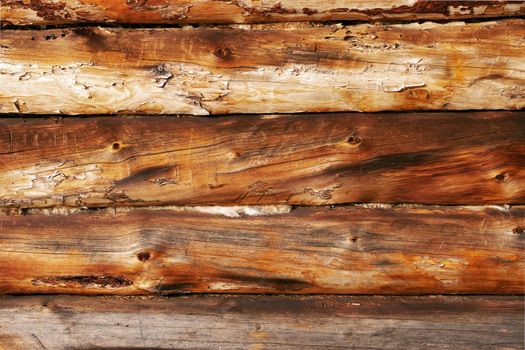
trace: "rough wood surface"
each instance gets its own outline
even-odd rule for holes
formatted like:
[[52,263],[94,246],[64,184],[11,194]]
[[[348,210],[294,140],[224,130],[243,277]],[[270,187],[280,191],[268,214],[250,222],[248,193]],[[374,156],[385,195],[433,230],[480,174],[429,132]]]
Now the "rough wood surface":
[[297,208],[288,213],[257,208],[236,209],[240,217],[232,217],[230,208],[221,208],[231,216],[221,215],[217,207],[199,208],[200,212],[178,209],[132,209],[112,211],[60,213],[53,211],[42,213],[34,209],[25,215],[0,215],[0,292],[8,294],[19,293],[141,294],[202,292],[225,293],[250,293],[429,294],[440,293],[503,294],[524,292],[525,207],[372,207],[366,206],[331,208]]
[[141,299],[135,298],[126,299],[58,296],[0,298],[0,350],[32,350],[49,349],[60,350],[83,349],[318,349],[439,349],[465,350],[523,349],[524,331],[523,310],[524,304],[522,298],[514,296],[502,297],[479,296],[459,297],[455,296],[409,297],[358,297],[354,296],[336,297],[270,297],[266,296],[218,297],[211,296]]
[[3,30],[0,41],[0,113],[96,114],[101,113],[179,113],[200,115],[231,113],[251,113],[452,109],[517,109],[525,107],[525,21],[520,18],[493,22],[436,24],[432,23],[357,25],[352,26],[300,24],[259,25],[236,28],[152,29],[81,28],[46,30]]
[[420,19],[448,20],[453,19],[516,16],[525,14],[525,1],[504,1],[418,0],[339,0],[335,1],[317,0],[283,0],[277,1],[259,0],[77,0],[50,1],[46,0],[1,0],[0,15],[2,24],[25,25],[94,23],[244,23],[280,21],[366,20],[397,20]]
[[190,117],[144,117],[128,118],[106,117],[49,119],[41,118],[6,118],[0,120],[0,207],[39,207],[62,206],[76,207],[172,205],[236,205],[269,204],[318,205],[358,202],[450,204],[525,204],[525,112],[470,112],[464,113],[348,114],[249,116],[237,116],[214,118]]

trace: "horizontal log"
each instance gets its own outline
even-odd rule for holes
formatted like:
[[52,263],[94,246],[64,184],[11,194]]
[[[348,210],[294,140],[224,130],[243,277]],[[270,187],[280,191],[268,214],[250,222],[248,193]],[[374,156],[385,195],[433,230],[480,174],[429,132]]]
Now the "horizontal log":
[[470,112],[466,113],[355,114],[240,116],[213,118],[185,117],[181,118],[155,117],[118,118],[108,117],[51,119],[39,118],[7,118],[0,121],[0,206],[25,208],[58,206],[81,207],[168,205],[242,205],[265,204],[322,205],[355,202],[458,204],[500,204],[525,203],[525,112]]
[[300,24],[260,25],[244,28],[138,29],[96,28],[89,27],[48,30],[4,30],[0,39],[0,113],[75,114],[122,113],[181,114],[274,113],[341,111],[505,109],[525,109],[525,21],[520,18],[493,22],[439,24],[435,23],[386,25],[334,25]]
[[241,349],[338,349],[342,348],[361,349],[523,349],[524,330],[522,298],[514,296],[502,297],[483,296],[381,297],[332,296],[328,297],[270,297],[266,296],[218,297],[208,296],[146,299],[128,298],[124,300],[112,298],[31,296],[0,299],[0,348],[12,350],[69,349],[206,349],[214,348]]
[[181,208],[109,210],[91,212],[31,210],[25,215],[0,215],[0,294],[26,293],[118,294],[123,295],[203,292],[224,293],[261,293],[416,294],[455,293],[478,294],[524,293],[525,245],[525,207],[391,207],[366,205],[334,208],[297,208],[288,213],[282,208],[249,207],[245,208]]
[[54,2],[43,0],[3,0],[0,7],[0,16],[2,25],[33,25],[94,23],[245,23],[287,21],[365,20],[400,20],[421,19],[444,20],[470,18],[517,16],[525,14],[525,2],[516,0],[481,1],[441,0],[342,0],[334,1],[314,0],[306,1],[288,0],[272,1],[236,0],[158,0],[154,1],[142,0],[66,0]]

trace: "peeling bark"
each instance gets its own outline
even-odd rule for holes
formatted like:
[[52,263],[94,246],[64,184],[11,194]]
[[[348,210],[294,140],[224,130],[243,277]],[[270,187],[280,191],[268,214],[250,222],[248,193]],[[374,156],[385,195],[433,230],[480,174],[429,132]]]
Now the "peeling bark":
[[516,16],[525,15],[525,2],[520,0],[477,1],[439,0],[340,0],[336,1],[314,0],[286,0],[274,1],[262,0],[96,0],[64,0],[60,1],[40,0],[1,0],[0,15],[3,24],[22,25],[97,23],[244,23],[287,21],[375,20],[452,20],[457,19]]
[[0,57],[0,113],[92,114],[103,113],[179,114],[276,113],[338,111],[505,109],[520,109],[525,107],[523,88],[525,84],[525,21],[518,19],[494,22],[438,24],[434,23],[387,25],[383,24],[346,26],[340,25],[287,24],[257,25],[245,28],[141,29],[83,28],[39,31],[27,30],[4,30],[0,41],[3,47]]

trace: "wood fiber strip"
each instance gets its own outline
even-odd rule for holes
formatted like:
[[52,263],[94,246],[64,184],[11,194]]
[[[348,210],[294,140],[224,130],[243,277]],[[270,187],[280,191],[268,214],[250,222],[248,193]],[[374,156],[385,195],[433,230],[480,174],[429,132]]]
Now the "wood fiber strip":
[[214,118],[184,117],[142,117],[128,118],[106,117],[49,119],[41,118],[0,118],[0,207],[22,208],[59,206],[84,207],[168,205],[246,205],[267,204],[322,205],[358,202],[444,204],[525,204],[525,112],[467,112],[461,113],[340,114],[321,114],[254,116],[237,116]]
[[160,294],[200,292],[209,293],[283,293],[392,294],[524,294],[525,207],[471,207],[403,206],[399,207],[363,205],[331,208],[297,208],[288,213],[281,207],[236,207],[127,209],[80,212],[63,210],[28,210],[25,215],[0,215],[0,294],[22,293],[128,294]]
[[0,349],[20,350],[125,349],[205,349],[216,348],[239,349],[409,349],[459,349],[464,350],[523,349],[524,329],[522,298],[514,296],[504,297],[477,296],[381,297],[332,296],[328,297],[210,296],[144,299],[130,298],[71,297],[31,296],[0,299]]
[[47,30],[3,30],[0,41],[0,113],[98,114],[102,113],[181,114],[276,113],[310,112],[410,110],[520,109],[525,107],[525,23],[522,18],[491,22],[465,23],[362,24],[358,25],[281,24],[229,27],[182,29],[126,29],[89,27]]
[[335,1],[317,0],[288,0],[272,1],[238,0],[66,0],[59,1],[39,0],[2,0],[0,8],[0,17],[3,25],[24,25],[100,23],[152,23],[156,24],[167,23],[243,23],[289,21],[371,20],[449,20],[469,18],[520,16],[525,14],[525,1],[507,1],[409,0],[339,0]]

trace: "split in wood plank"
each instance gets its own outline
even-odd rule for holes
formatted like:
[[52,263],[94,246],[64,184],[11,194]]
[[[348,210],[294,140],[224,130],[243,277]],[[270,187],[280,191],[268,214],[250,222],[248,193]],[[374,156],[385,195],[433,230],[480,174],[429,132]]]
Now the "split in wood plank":
[[497,297],[486,296],[372,297],[341,296],[319,297],[211,296],[142,299],[136,298],[117,298],[32,296],[0,298],[0,349],[10,350],[131,349],[203,349],[217,348],[238,349],[409,349],[467,349],[477,350],[500,349],[523,349],[524,331],[523,310],[524,304],[522,298],[517,296]]
[[30,210],[28,215],[0,215],[0,293],[144,294],[205,292],[222,293],[261,293],[416,294],[455,293],[478,294],[524,293],[525,245],[525,207],[473,207],[405,206],[397,207],[363,205],[331,208],[297,208],[288,213],[282,208],[223,208],[225,215],[217,207],[192,209],[185,208],[125,209],[80,212],[63,210]]
[[525,109],[525,21],[520,18],[493,22],[436,24],[438,23],[335,25],[307,24],[278,24],[249,26],[245,28],[228,27],[183,29],[127,29],[84,27],[72,29],[40,30],[3,30],[0,42],[0,113],[74,114],[121,113],[183,114],[272,113],[340,111],[505,109]]
[[187,117],[143,117],[127,118],[105,117],[49,119],[41,118],[0,118],[0,206],[20,208],[60,206],[83,207],[170,205],[247,205],[268,204],[321,205],[357,202],[446,204],[525,204],[525,112],[469,112],[463,113],[342,114],[315,114],[259,116],[228,116],[217,118]]
[[316,0],[301,1],[295,0],[266,1],[244,0],[127,0],[64,0],[60,1],[38,0],[2,0],[0,8],[0,16],[2,25],[54,25],[91,23],[245,23],[287,21],[377,20],[452,20],[457,19],[516,16],[525,15],[525,2],[514,0],[504,1],[418,0],[340,0],[336,1]]

